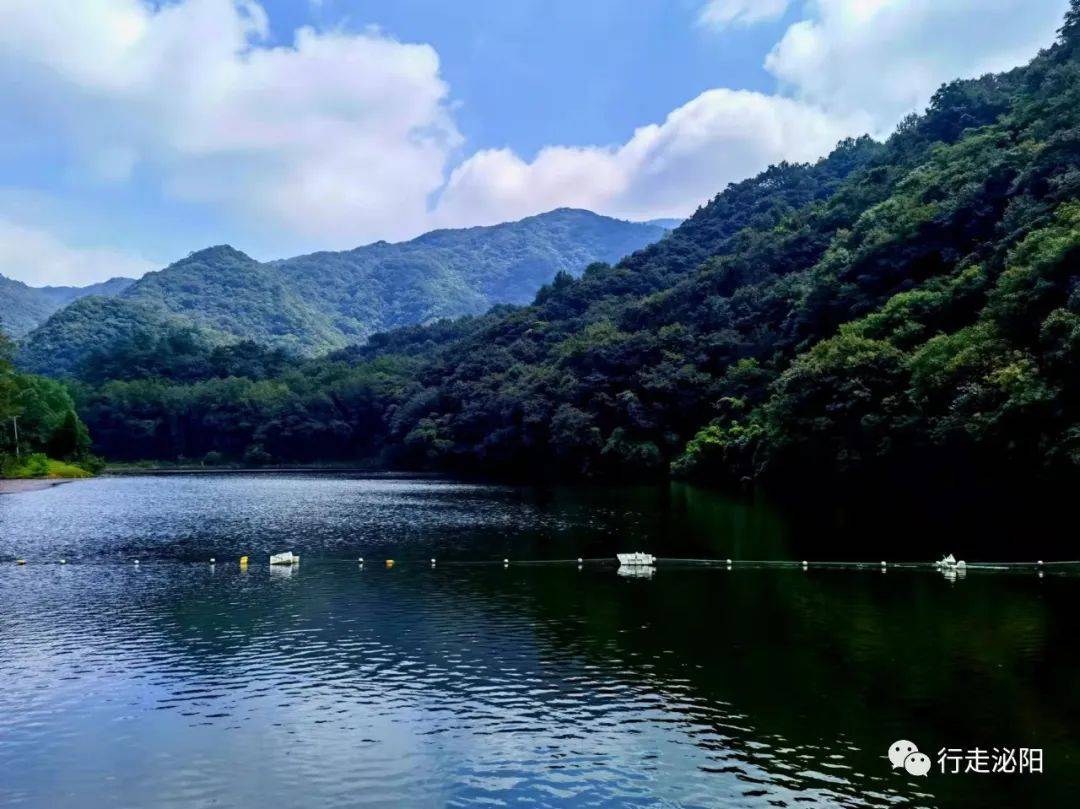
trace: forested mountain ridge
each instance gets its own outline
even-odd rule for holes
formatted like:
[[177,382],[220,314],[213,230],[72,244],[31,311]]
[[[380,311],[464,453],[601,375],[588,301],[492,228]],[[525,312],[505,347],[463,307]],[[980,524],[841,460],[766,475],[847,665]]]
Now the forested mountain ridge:
[[187,324],[212,345],[245,340],[309,357],[361,341],[378,330],[483,312],[495,303],[526,303],[559,272],[577,273],[591,261],[619,258],[663,237],[666,231],[656,226],[622,221],[579,210],[562,209],[495,226],[430,232],[405,243],[380,242],[344,252],[322,252],[263,264],[226,245],[198,251],[162,270],[148,274],[123,291],[102,321],[100,302],[79,301],[54,316],[25,339],[19,357],[21,366],[38,373],[71,374],[93,353],[112,350],[114,337],[158,330],[163,322]]
[[64,306],[81,297],[92,296],[110,297],[118,294],[134,283],[134,279],[118,277],[84,287],[60,286],[32,287],[22,282],[0,275],[0,329],[10,337],[21,337],[43,322],[53,313]]
[[322,301],[320,308],[337,312],[333,324],[353,344],[376,332],[467,314],[480,314],[496,303],[529,304],[540,287],[561,272],[576,274],[593,261],[614,261],[661,239],[666,231],[657,225],[624,222],[581,210],[565,208],[499,225],[428,232],[408,242],[393,244],[381,242],[344,252],[311,254],[273,263],[306,300]]
[[[885,143],[851,139],[814,165],[776,165],[754,178],[730,186],[663,240],[613,265],[594,264],[578,279],[561,273],[526,306],[376,336],[366,345],[300,365],[260,362],[256,372],[234,374],[237,362],[160,343],[141,354],[144,373],[99,374],[78,398],[101,449],[112,457],[200,457],[208,451],[258,461],[381,455],[388,464],[566,475],[689,475],[715,480],[826,480],[884,472],[918,477],[933,469],[991,470],[1064,479],[1080,470],[1080,2],[1074,0],[1057,42],[1022,69],[942,86],[924,114],[906,119]],[[186,368],[185,383],[169,382],[173,365]]]

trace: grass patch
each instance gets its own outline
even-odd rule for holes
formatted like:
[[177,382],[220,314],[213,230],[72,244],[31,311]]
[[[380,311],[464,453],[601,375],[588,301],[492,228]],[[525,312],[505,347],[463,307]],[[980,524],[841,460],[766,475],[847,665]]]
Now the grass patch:
[[74,464],[49,458],[42,454],[34,454],[21,459],[8,458],[0,471],[0,477],[16,479],[45,478],[84,478],[93,477],[92,473],[81,467]]

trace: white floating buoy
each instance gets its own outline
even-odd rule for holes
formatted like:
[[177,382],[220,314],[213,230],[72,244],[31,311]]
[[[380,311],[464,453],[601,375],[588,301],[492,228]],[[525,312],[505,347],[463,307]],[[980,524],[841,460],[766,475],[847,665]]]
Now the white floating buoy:
[[728,558],[727,560],[726,558],[726,563],[727,567],[731,568],[733,563],[732,559]]
[[584,564],[583,563],[583,559],[579,557],[577,560],[578,565]]
[[808,561],[804,560],[802,563],[803,570],[808,569]]
[[880,564],[882,569],[884,569],[888,566],[887,565],[886,561],[881,561],[881,563]]
[[508,567],[509,563],[509,560],[505,558],[504,559],[503,561],[504,567]]
[[138,559],[133,560],[133,562],[135,565],[139,565],[140,564],[140,560]]
[[363,557],[359,557],[357,561],[358,561],[358,564],[363,565],[364,561]]
[[1041,560],[1037,560],[1037,565],[1041,567],[1045,563]]
[[60,559],[59,562],[61,565],[65,565],[67,564],[67,560],[65,559]]
[[431,558],[430,563],[431,561],[431,566],[434,567],[436,566],[436,560],[435,558]]

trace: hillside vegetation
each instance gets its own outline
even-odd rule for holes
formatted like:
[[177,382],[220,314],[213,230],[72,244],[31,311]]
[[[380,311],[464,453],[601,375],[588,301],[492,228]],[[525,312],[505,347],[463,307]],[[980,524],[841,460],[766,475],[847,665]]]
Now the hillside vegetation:
[[81,297],[92,296],[112,297],[134,283],[133,279],[117,277],[103,282],[82,287],[64,286],[31,287],[21,282],[0,275],[0,330],[10,337],[21,337],[42,323],[53,313]]
[[779,165],[723,191],[665,239],[612,265],[594,262],[579,278],[561,272],[527,306],[496,309],[482,316],[396,331],[318,361],[295,363],[248,344],[249,366],[229,358],[228,351],[163,340],[131,349],[145,372],[124,371],[122,358],[90,375],[78,398],[100,448],[114,457],[197,458],[208,451],[258,461],[381,455],[389,464],[532,474],[639,476],[674,474],[726,481],[848,480],[886,474],[918,479],[933,469],[1071,478],[1080,468],[1080,287],[1080,0],[1075,0],[1056,43],[1022,69],[942,86],[924,114],[906,119],[886,142],[848,140],[815,165]]
[[381,242],[344,252],[324,252],[263,264],[226,245],[198,251],[160,271],[149,273],[109,302],[84,298],[60,311],[24,339],[18,362],[28,370],[56,375],[81,375],[83,365],[95,354],[115,354],[122,342],[158,335],[165,326],[185,328],[212,346],[247,340],[302,356],[314,356],[363,340],[378,331],[485,311],[495,303],[526,303],[559,272],[577,272],[592,260],[612,260],[662,238],[666,231],[661,227],[622,221],[579,210],[562,209],[515,222],[488,227],[435,231],[398,245]]

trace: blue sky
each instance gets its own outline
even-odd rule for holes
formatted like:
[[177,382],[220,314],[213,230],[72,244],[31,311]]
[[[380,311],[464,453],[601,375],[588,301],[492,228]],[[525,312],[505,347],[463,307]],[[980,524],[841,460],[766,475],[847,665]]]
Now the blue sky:
[[293,29],[312,19],[332,25],[344,20],[358,27],[373,21],[403,41],[434,43],[442,60],[442,73],[460,105],[457,124],[473,149],[508,146],[527,158],[546,145],[554,143],[606,144],[625,141],[637,126],[662,119],[668,112],[712,87],[725,86],[767,91],[775,84],[762,63],[783,27],[779,21],[739,30],[715,31],[695,24],[703,4],[689,0],[497,0],[463,3],[414,0],[326,0],[321,4],[267,3],[272,19],[279,19],[273,34],[287,41]]
[[261,0],[80,0],[3,0],[6,26],[0,32],[0,100],[13,114],[0,117],[0,274],[34,283],[81,283],[153,269],[206,245],[227,242],[261,259],[410,237],[431,228],[493,223],[569,204],[632,219],[686,215],[724,186],[781,159],[814,160],[847,134],[885,135],[903,114],[922,107],[942,80],[1019,65],[1052,39],[1068,0],[501,0]]

